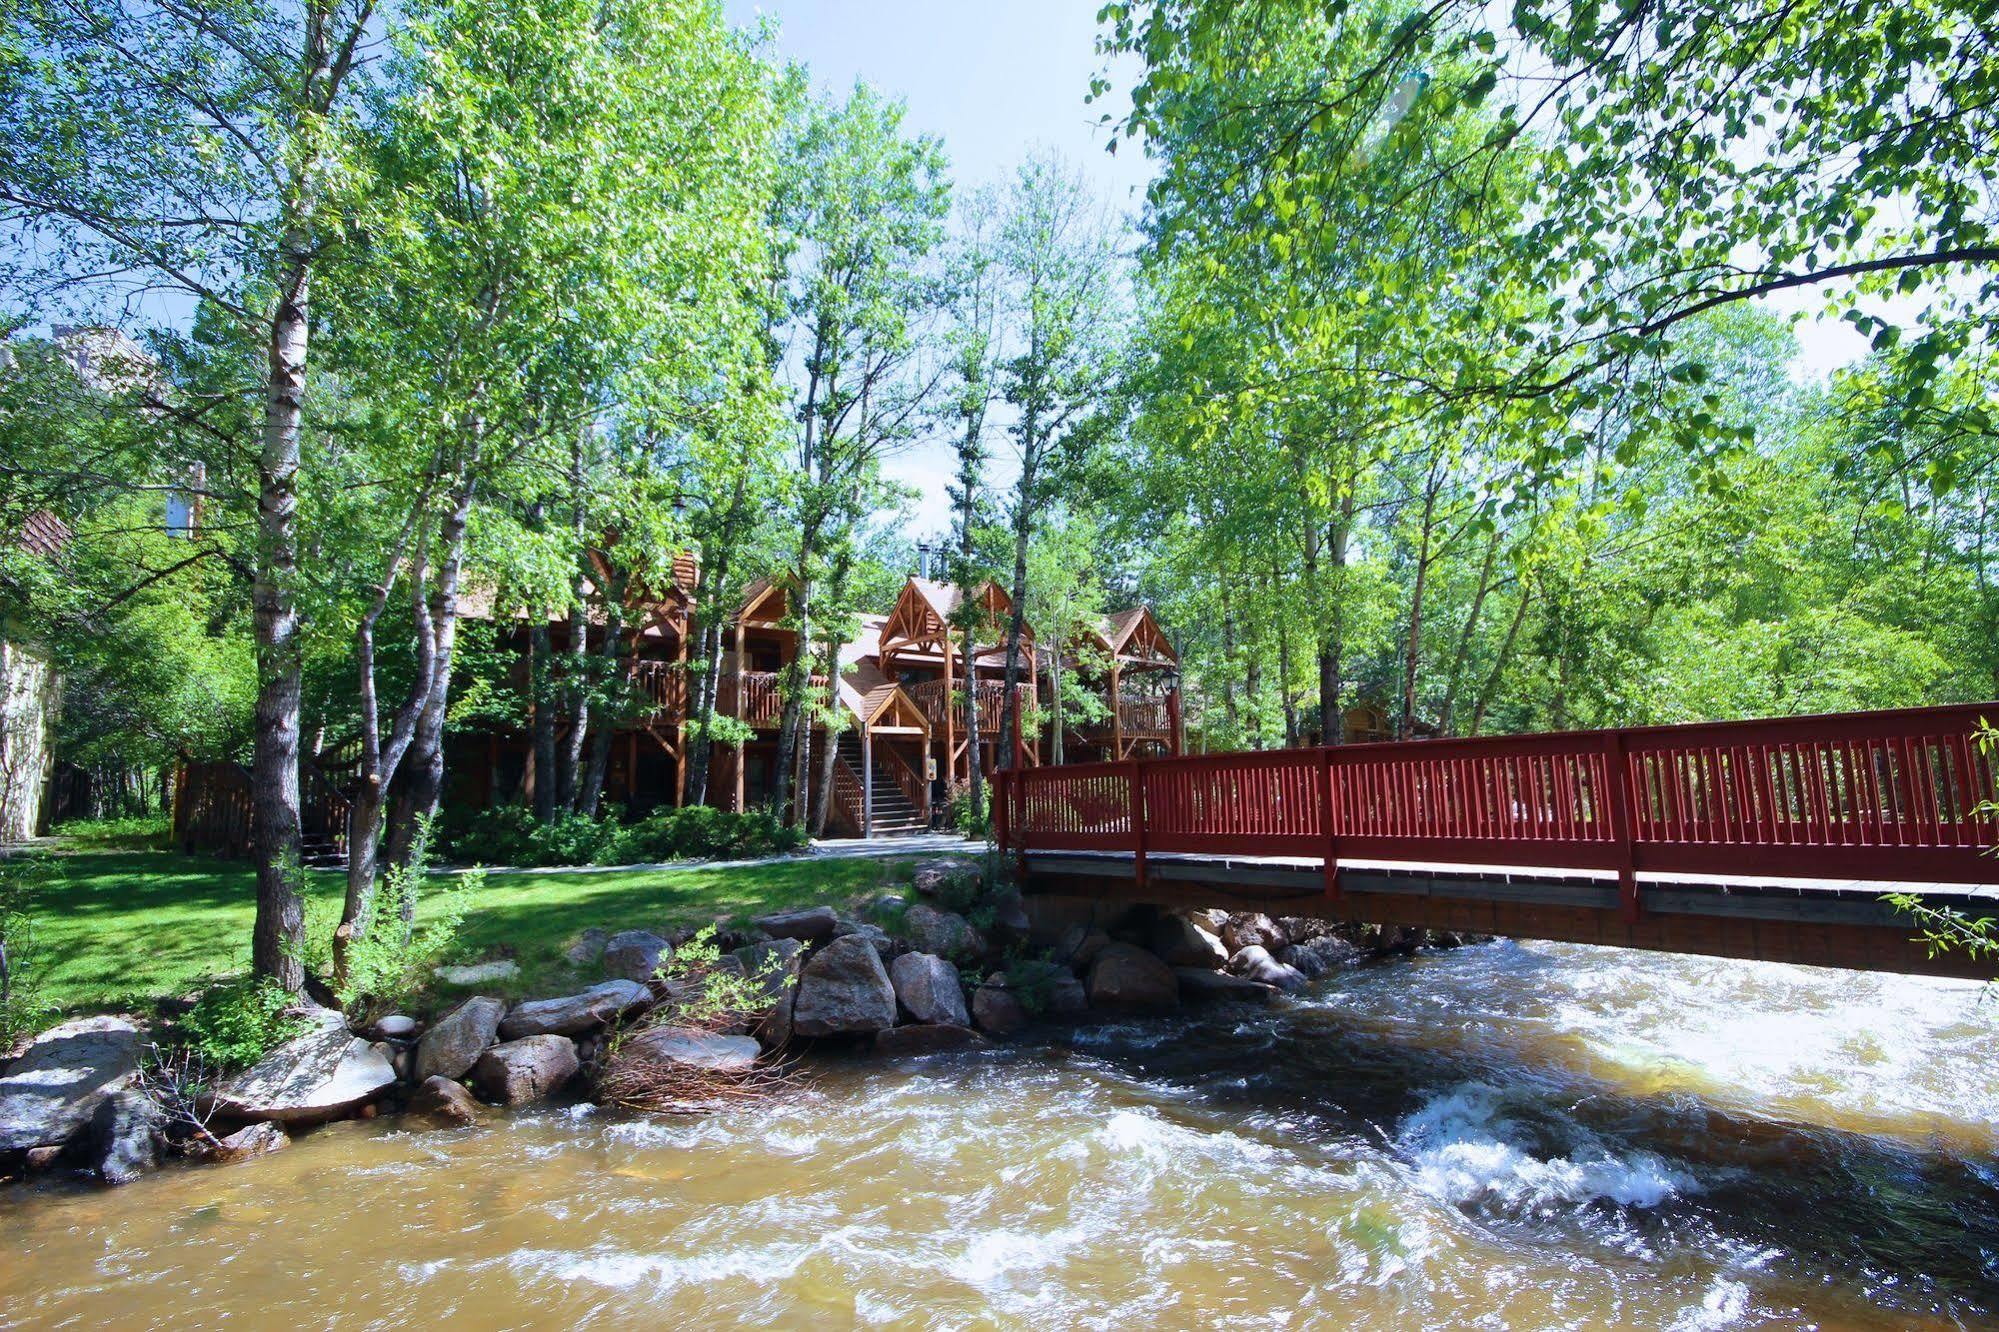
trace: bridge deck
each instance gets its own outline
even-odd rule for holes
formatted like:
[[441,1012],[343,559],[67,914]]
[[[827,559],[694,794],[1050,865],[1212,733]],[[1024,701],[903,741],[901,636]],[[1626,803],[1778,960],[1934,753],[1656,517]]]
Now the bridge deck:
[[1955,953],[1931,957],[1909,917],[1883,900],[1888,893],[1915,892],[1929,905],[1999,916],[1999,887],[1851,879],[1839,880],[1687,873],[1637,873],[1638,918],[1626,920],[1617,873],[1578,869],[1376,860],[1340,861],[1340,894],[1328,896],[1323,860],[1299,857],[1150,853],[1146,858],[1145,883],[1138,884],[1131,851],[1027,850],[1021,860],[1031,892],[1167,905],[1208,906],[1711,955],[1984,979],[1999,969]]

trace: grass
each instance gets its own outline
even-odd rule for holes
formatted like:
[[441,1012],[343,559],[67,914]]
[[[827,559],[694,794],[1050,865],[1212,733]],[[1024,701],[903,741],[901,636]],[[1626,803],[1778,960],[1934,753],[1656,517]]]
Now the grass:
[[[68,1013],[138,1008],[247,968],[254,905],[254,879],[249,865],[154,850],[106,850],[93,847],[58,856],[58,876],[38,893],[33,907],[45,998]],[[843,904],[889,884],[907,881],[914,859],[804,859],[740,868],[492,874],[469,905],[452,959],[470,961],[509,956],[523,969],[517,981],[481,990],[510,997],[561,993],[579,983],[561,956],[571,939],[588,927],[666,929],[805,905]],[[317,924],[336,916],[343,883],[336,873],[313,873],[306,892],[318,905],[307,916]]]

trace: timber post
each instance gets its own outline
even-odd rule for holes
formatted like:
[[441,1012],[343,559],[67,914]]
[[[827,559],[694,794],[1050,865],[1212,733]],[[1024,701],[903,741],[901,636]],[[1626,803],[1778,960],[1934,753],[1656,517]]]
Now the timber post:
[[1637,923],[1641,914],[1635,875],[1635,850],[1629,765],[1622,732],[1612,729],[1604,734],[1604,746],[1610,828],[1617,864],[1620,910],[1626,925]]
[[1338,781],[1335,752],[1330,746],[1322,749],[1323,763],[1320,786],[1320,813],[1324,847],[1324,891],[1329,902],[1339,903],[1341,896],[1338,850],[1338,824],[1339,814]]
[[1128,765],[1129,820],[1131,827],[1134,855],[1134,876],[1137,887],[1142,890],[1147,886],[1147,843],[1146,810],[1143,785],[1143,774],[1140,762],[1134,758]]

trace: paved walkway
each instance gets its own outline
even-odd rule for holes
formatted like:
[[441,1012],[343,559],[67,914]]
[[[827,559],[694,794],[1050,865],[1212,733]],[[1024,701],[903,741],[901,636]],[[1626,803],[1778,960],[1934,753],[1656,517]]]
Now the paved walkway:
[[[747,868],[816,859],[896,858],[925,855],[975,854],[983,850],[987,843],[954,833],[926,833],[912,836],[815,840],[805,852],[741,860],[685,860],[617,865],[519,867],[485,867],[488,873],[513,875],[622,873],[638,871],[672,871]],[[435,872],[462,875],[468,867],[449,867]]]

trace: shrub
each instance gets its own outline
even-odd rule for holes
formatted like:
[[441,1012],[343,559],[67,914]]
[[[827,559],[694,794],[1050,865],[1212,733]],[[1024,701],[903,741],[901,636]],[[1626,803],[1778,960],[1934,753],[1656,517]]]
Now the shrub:
[[160,813],[116,818],[69,820],[53,827],[52,834],[75,846],[95,850],[149,850],[165,848],[171,836],[170,814]]
[[940,908],[960,914],[981,931],[990,931],[996,923],[998,910],[1002,903],[1018,895],[1019,889],[1012,881],[1007,860],[995,850],[989,848],[986,854],[976,859],[968,858],[962,866],[942,878],[934,892],[935,902]]
[[668,997],[665,1003],[610,1037],[595,1070],[596,1097],[604,1103],[651,1113],[699,1114],[742,1106],[774,1095],[784,1085],[782,1068],[759,1060],[739,1068],[713,1068],[661,1055],[644,1037],[658,1028],[685,1028],[718,1033],[744,1030],[760,1019],[796,979],[775,956],[752,970],[725,963],[712,925],[700,931],[660,964],[653,979]]
[[803,848],[810,840],[803,829],[787,827],[767,809],[733,813],[701,805],[659,811],[622,830],[600,858],[600,863],[629,863],[683,859],[742,859],[784,854]]
[[786,828],[774,814],[765,810],[732,813],[705,806],[660,810],[628,826],[566,812],[541,825],[525,807],[511,806],[451,816],[445,826],[450,858],[466,863],[529,866],[636,863],[684,859],[738,859],[785,854],[805,846],[810,839],[802,829]]
[[538,822],[526,806],[505,806],[469,814],[455,814],[447,823],[444,840],[451,858],[464,863],[509,866],[552,866],[596,863],[620,831],[616,823],[565,811],[546,824]]
[[40,960],[31,912],[32,897],[61,871],[53,860],[37,855],[23,855],[0,860],[0,1053],[41,1029],[56,1010],[41,994]]
[[338,977],[334,994],[350,1016],[363,1017],[371,1011],[397,1006],[415,994],[432,968],[455,943],[469,902],[484,885],[484,870],[475,870],[444,880],[423,920],[416,919],[420,889],[428,881],[430,848],[435,830],[434,819],[420,820],[409,864],[390,867],[383,875],[368,912],[346,944],[344,972]]
[[182,1020],[188,1044],[208,1064],[225,1070],[247,1066],[304,1029],[303,1020],[292,1010],[293,998],[269,978],[248,975],[209,986]]
[[991,790],[986,791],[987,798],[975,815],[969,787],[954,783],[943,813],[943,825],[970,837],[987,837],[991,827]]

